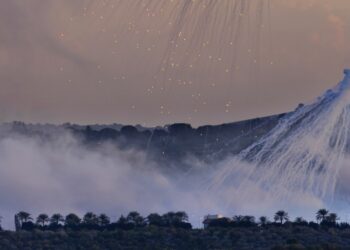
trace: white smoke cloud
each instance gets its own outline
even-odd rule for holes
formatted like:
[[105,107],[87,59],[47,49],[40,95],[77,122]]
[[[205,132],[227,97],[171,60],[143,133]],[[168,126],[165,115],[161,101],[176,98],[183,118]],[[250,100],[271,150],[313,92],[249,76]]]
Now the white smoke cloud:
[[125,213],[136,210],[146,215],[152,212],[162,213],[172,210],[185,210],[191,213],[201,211],[205,212],[205,208],[216,206],[210,203],[210,199],[204,199],[205,205],[203,211],[201,200],[196,198],[196,192],[190,192],[186,183],[191,183],[181,179],[171,178],[162,172],[156,165],[146,161],[144,153],[133,151],[121,151],[109,144],[100,145],[99,149],[90,149],[80,143],[78,139],[65,132],[59,132],[55,139],[46,141],[36,138],[31,138],[21,135],[12,135],[3,137],[0,141],[0,213],[4,218],[4,227],[13,228],[13,215],[20,210],[24,210],[36,215],[42,212],[52,213],[57,212],[64,213],[75,212],[81,215],[87,211],[100,212],[106,212],[114,219]]
[[234,178],[220,185],[220,189],[212,186],[219,169],[232,168],[240,169],[235,178],[242,179],[248,174],[242,170],[249,171],[249,165],[242,166],[232,165],[232,159],[224,161],[213,166],[203,166],[196,173],[184,174],[179,172],[170,174],[163,171],[166,167],[147,161],[144,152],[118,150],[114,145],[106,143],[96,148],[90,148],[66,131],[61,131],[54,135],[54,139],[47,140],[0,131],[0,214],[4,217],[3,224],[5,228],[13,229],[13,215],[20,210],[29,211],[34,217],[43,212],[50,214],[57,212],[64,214],[72,212],[82,215],[89,210],[98,213],[107,213],[115,221],[120,215],[136,210],[146,216],[152,212],[164,213],[170,211],[186,211],[190,216],[191,223],[195,226],[200,226],[201,218],[208,213],[213,214],[219,213],[228,216],[232,216],[236,214],[250,214],[255,216],[268,215],[271,219],[274,212],[281,208],[289,212],[291,216],[302,216],[312,220],[316,210],[324,206],[323,202],[315,196],[304,194],[288,194],[288,199],[281,199],[272,195],[252,181],[247,181],[243,189],[236,186]]

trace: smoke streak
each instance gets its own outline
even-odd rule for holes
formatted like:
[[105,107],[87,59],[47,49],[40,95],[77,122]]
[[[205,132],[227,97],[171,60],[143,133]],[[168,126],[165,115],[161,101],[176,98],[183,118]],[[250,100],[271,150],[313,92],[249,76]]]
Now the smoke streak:
[[[278,126],[266,136],[249,147],[239,155],[222,166],[212,181],[212,186],[214,190],[225,188],[230,184],[244,197],[249,197],[249,188],[252,183],[276,199],[288,201],[297,196],[320,199],[328,205],[337,204],[339,198],[349,198],[349,193],[338,192],[343,189],[340,184],[342,177],[339,172],[346,172],[349,167],[347,163],[350,146],[349,142],[350,102],[350,76],[347,70],[343,81],[332,90],[328,91],[313,103],[299,108],[280,122]],[[233,199],[227,202],[234,202]]]
[[183,173],[179,170],[171,173],[167,172],[166,167],[146,160],[145,152],[133,151],[122,151],[110,144],[103,144],[96,148],[89,148],[65,130],[49,131],[50,139],[16,134],[3,130],[0,137],[0,196],[1,202],[0,213],[4,218],[3,227],[8,228],[13,228],[13,214],[21,210],[29,211],[34,216],[42,212],[51,213],[58,212],[65,214],[74,212],[80,215],[88,211],[99,213],[107,213],[114,219],[135,209],[145,215],[152,212],[165,213],[163,212],[183,210],[189,213],[191,223],[195,226],[200,226],[202,217],[207,214],[220,213],[229,216],[248,213],[258,216],[265,214],[269,214],[282,207],[287,207],[291,214],[297,213],[296,207],[313,211],[323,203],[315,197],[309,201],[295,195],[294,200],[295,204],[288,204],[275,198],[255,184],[246,185],[244,192],[235,189],[230,183],[223,186],[218,190],[208,189],[208,181],[218,168],[214,165],[208,167],[198,159],[192,159],[192,165],[200,164],[200,168],[191,173]]
[[[96,13],[103,9],[103,13],[107,13],[105,18],[113,20],[117,17],[121,25],[116,24],[118,36],[126,35],[130,37],[144,31],[142,26],[144,22],[150,23],[148,30],[169,31],[168,37],[162,59],[160,60],[159,71],[155,77],[159,81],[161,90],[170,85],[176,79],[180,81],[179,75],[196,66],[200,61],[204,61],[207,69],[217,73],[219,68],[228,75],[227,82],[228,88],[232,85],[237,71],[247,59],[254,69],[254,73],[258,72],[258,66],[262,64],[261,57],[262,32],[268,25],[270,0],[259,0],[255,1],[237,0],[177,0],[173,1],[165,0],[138,0],[132,1],[116,0],[104,2],[87,1],[84,8],[85,13],[92,12]],[[250,50],[242,52],[241,48],[243,43],[249,44]],[[210,80],[215,82],[216,78]],[[160,39],[155,37],[154,40]]]

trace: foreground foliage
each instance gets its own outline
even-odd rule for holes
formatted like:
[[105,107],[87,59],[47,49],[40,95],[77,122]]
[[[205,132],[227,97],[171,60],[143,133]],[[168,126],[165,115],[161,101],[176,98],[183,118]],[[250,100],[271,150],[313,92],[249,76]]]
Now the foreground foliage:
[[321,208],[315,215],[318,222],[308,222],[300,217],[291,222],[288,213],[282,210],[276,212],[274,216],[274,222],[270,222],[267,217],[260,217],[258,221],[252,216],[245,216],[237,215],[231,218],[222,217],[205,221],[205,229],[193,229],[185,212],[171,212],[161,215],[155,213],[145,217],[136,212],[130,212],[126,217],[122,216],[115,222],[111,222],[106,214],[97,215],[91,212],[87,213],[81,218],[73,213],[63,216],[58,213],[51,215],[39,214],[34,221],[31,214],[22,211],[15,215],[16,231],[0,231],[0,249],[27,250],[62,250],[89,249],[93,250],[104,249],[218,249],[271,249],[275,250],[294,249],[326,250],[333,249],[350,249],[350,225],[346,223],[339,223],[337,215]]
[[18,249],[29,250],[34,249],[38,250],[51,249],[59,250],[82,249],[175,249],[286,249],[350,249],[350,230],[333,229],[315,229],[305,226],[285,225],[283,226],[271,225],[265,228],[225,228],[191,229],[171,228],[154,226],[150,226],[143,228],[136,228],[128,230],[118,229],[110,231],[86,230],[77,231],[71,230],[44,231],[40,230],[11,232],[7,231],[0,232],[0,249]]

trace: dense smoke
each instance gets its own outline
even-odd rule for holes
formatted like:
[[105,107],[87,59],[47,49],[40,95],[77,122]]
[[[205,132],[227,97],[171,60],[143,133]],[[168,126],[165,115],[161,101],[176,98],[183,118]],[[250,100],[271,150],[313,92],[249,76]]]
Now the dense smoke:
[[[300,105],[297,109],[280,120],[279,124],[266,135],[241,152],[238,156],[231,159],[218,170],[211,182],[214,188],[218,190],[231,186],[243,197],[249,197],[252,192],[252,187],[256,187],[255,193],[261,192],[268,197],[289,205],[286,207],[300,206],[300,208],[313,204],[317,204],[336,208],[339,212],[343,206],[348,206],[349,195],[347,182],[349,174],[349,163],[348,163],[350,148],[349,132],[350,110],[349,102],[350,98],[350,71],[345,69],[345,78],[334,88],[327,91],[314,102],[308,105]],[[230,198],[228,203],[236,203],[235,198]]]
[[13,214],[21,210],[29,211],[34,216],[42,212],[52,213],[57,212],[64,214],[75,212],[80,215],[88,211],[99,213],[105,212],[116,220],[120,215],[136,210],[145,215],[152,212],[164,213],[170,211],[184,210],[189,214],[191,223],[199,227],[203,215],[210,213],[219,213],[229,216],[236,214],[270,215],[278,209],[286,209],[292,214],[302,210],[303,216],[308,209],[311,216],[314,210],[322,206],[322,202],[315,197],[295,197],[287,202],[279,200],[267,193],[253,182],[246,186],[244,191],[236,189],[231,182],[227,183],[218,190],[209,185],[212,181],[212,176],[216,174],[216,169],[225,164],[230,164],[230,161],[225,161],[215,166],[202,166],[203,171],[194,173],[167,173],[157,163],[147,161],[144,152],[130,150],[126,151],[121,151],[111,144],[106,143],[93,148],[86,145],[67,131],[53,131],[50,139],[11,133],[2,130],[0,142],[0,196],[1,200],[0,213],[4,218],[3,224],[4,228],[13,228]]
[[[155,212],[163,213],[172,210],[186,210],[190,213],[206,212],[202,208],[215,207],[215,203],[210,205],[210,200],[195,200],[196,194],[188,189],[187,180],[172,178],[163,173],[157,165],[146,161],[144,152],[128,151],[120,151],[115,146],[107,144],[101,145],[97,148],[89,148],[67,132],[62,131],[55,135],[53,140],[46,140],[15,134],[3,134],[0,143],[0,181],[1,185],[0,194],[1,200],[0,213],[4,218],[4,227],[13,227],[12,222],[13,214],[22,209],[35,215],[41,212],[46,212],[50,213],[57,212],[63,213],[74,212],[81,214],[88,211],[108,213],[114,219],[130,211],[136,210],[144,214]],[[202,202],[206,203],[204,207]]]

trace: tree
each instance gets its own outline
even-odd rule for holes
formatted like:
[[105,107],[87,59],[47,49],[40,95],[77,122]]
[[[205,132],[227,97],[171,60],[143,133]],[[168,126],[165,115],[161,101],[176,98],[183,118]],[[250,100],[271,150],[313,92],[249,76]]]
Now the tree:
[[165,214],[162,216],[162,220],[163,220],[165,224],[172,225],[173,225],[177,223],[187,222],[188,220],[188,216],[185,212],[179,211],[181,212],[169,212]]
[[149,224],[150,225],[161,226],[165,223],[164,222],[162,218],[162,216],[160,216],[160,215],[156,213],[153,213],[147,216],[147,220]]
[[239,223],[243,221],[244,216],[240,215],[237,215],[232,218],[234,222]]
[[282,210],[278,211],[275,214],[274,218],[275,222],[279,221],[281,225],[282,224],[283,224],[284,221],[288,221],[289,219],[288,213]]
[[231,227],[231,221],[230,219],[226,217],[221,217],[223,218],[212,219],[208,219],[204,220],[204,227],[207,228],[226,228]]
[[175,212],[169,212],[167,213],[162,215],[162,219],[165,224],[165,225],[169,226],[174,224],[174,223],[178,221],[178,217],[177,219]]
[[329,213],[327,217],[326,216],[326,221],[332,224],[336,224],[336,223],[339,219],[338,215],[335,213]]
[[99,219],[97,215],[91,212],[89,212],[85,214],[83,218],[83,223],[87,225],[98,225],[99,223]]
[[179,228],[183,228],[187,229],[191,227],[192,227],[190,223],[186,222],[188,221],[188,216],[185,212],[179,211],[181,212],[169,212],[163,215],[162,216],[163,225],[165,226],[169,226]]
[[183,211],[178,211],[180,212],[176,212],[175,215],[180,222],[188,222],[189,217],[188,217],[187,213]]
[[42,227],[46,226],[44,225],[49,222],[49,216],[46,214],[39,214],[36,220],[36,224],[39,225],[41,225]]
[[294,221],[295,223],[300,224],[306,222],[302,217],[296,217]]
[[146,225],[145,220],[138,212],[134,211],[132,212],[130,212],[126,218],[127,222],[135,225],[136,226],[144,226]]
[[58,225],[62,222],[64,222],[64,218],[61,214],[57,213],[55,214],[53,214],[50,219],[50,224],[54,225]]
[[68,214],[65,218],[65,225],[70,227],[74,227],[79,225],[81,221],[81,220],[76,214],[70,213],[72,214]]
[[261,216],[259,219],[259,223],[261,226],[265,226],[269,223],[269,219],[265,216]]
[[126,218],[122,215],[121,215],[117,222],[118,223],[121,225],[129,224],[128,223],[128,222]]
[[115,224],[111,224],[113,229],[114,225],[117,227],[115,228],[117,228],[125,230],[129,230],[134,228],[135,226],[135,224],[128,221],[127,217],[126,219],[122,214],[119,219]]
[[308,222],[304,219],[301,217],[297,217],[296,219],[295,217],[294,223],[295,225],[302,226],[307,226],[308,224]]
[[238,216],[234,216],[233,219],[234,224],[238,225],[239,226],[247,227],[256,225],[255,222],[255,217],[253,216],[248,216],[236,215]]
[[320,222],[325,221],[327,216],[329,212],[329,211],[325,209],[321,209],[317,211],[316,216],[317,221]]
[[29,213],[22,211],[21,211],[17,214],[19,221],[20,219],[21,224],[28,222],[33,220],[33,219]]
[[99,218],[98,216],[99,225],[103,227],[104,227],[110,224],[110,218],[105,214],[100,214]]

